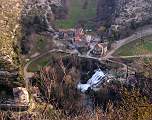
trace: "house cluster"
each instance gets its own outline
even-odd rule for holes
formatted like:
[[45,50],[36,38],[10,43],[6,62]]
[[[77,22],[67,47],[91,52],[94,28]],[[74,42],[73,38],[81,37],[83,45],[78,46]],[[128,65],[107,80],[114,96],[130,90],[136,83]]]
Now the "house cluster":
[[69,49],[76,49],[78,50],[79,48],[86,49],[86,53],[88,52],[87,50],[91,50],[90,53],[93,56],[105,56],[107,52],[107,45],[109,44],[105,43],[102,43],[100,37],[96,35],[88,34],[88,33],[92,31],[90,30],[85,30],[82,28],[78,28],[74,29],[69,29],[67,30],[61,29],[57,32],[56,32],[54,36],[55,36],[54,38],[61,41],[69,41],[68,43]]
[[107,48],[108,44],[107,42],[105,43],[100,43],[96,44],[96,45],[93,51],[91,51],[91,53],[97,56],[101,55],[99,56],[105,56],[106,55],[108,51],[108,46]]

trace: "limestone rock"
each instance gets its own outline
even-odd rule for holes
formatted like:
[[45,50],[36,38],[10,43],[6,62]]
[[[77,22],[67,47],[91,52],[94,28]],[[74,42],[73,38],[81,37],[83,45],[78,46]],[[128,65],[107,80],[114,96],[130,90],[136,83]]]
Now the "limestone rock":
[[48,31],[53,31],[52,24],[52,23],[54,19],[54,15],[52,11],[52,7],[50,7],[54,4],[57,5],[57,6],[61,4],[61,0],[26,0],[25,4],[25,8],[22,11],[22,22],[25,30],[27,28],[29,30],[34,29],[34,30],[39,32],[47,30]]
[[22,30],[23,34],[21,44],[22,53],[25,54],[29,53],[31,48],[32,48],[31,43],[32,41],[30,35],[31,37],[33,33],[48,32],[52,32],[54,31],[53,24],[55,17],[55,16],[52,9],[52,5],[59,6],[60,6],[61,2],[61,0],[25,0],[24,7],[24,9],[22,9],[22,15],[21,19],[22,23]]
[[20,0],[0,0],[0,39],[0,84],[9,85],[7,84],[11,85],[11,87],[15,85],[14,83],[23,83],[22,79],[21,78],[22,74],[21,73],[20,59],[19,54],[19,49],[18,44],[20,37],[21,32],[20,29],[21,28],[20,21],[21,13],[23,6],[23,2]]
[[151,19],[152,21],[152,1],[148,0],[97,0],[97,21],[101,24],[103,24],[107,26],[116,25],[122,33],[121,29],[122,30],[125,30],[129,28],[132,29],[136,29],[136,27],[139,27],[147,24],[151,24],[152,23]]
[[30,101],[29,100],[29,96],[28,92],[26,88],[18,87],[17,88],[13,88],[14,99],[15,99],[16,104],[24,104],[28,105]]

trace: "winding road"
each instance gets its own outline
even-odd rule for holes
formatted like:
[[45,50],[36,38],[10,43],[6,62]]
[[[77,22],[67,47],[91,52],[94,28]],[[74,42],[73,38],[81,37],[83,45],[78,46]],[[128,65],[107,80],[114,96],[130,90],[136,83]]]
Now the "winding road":
[[[128,58],[143,57],[152,57],[152,54],[145,55],[141,55],[127,56],[120,56],[118,57],[112,56],[114,52],[122,46],[138,39],[140,40],[141,37],[143,37],[147,36],[152,35],[152,26],[150,26],[146,28],[141,31],[142,30],[140,30],[136,32],[130,36],[124,39],[122,39],[118,41],[114,44],[114,48],[110,51],[108,52],[106,56],[102,57],[103,58],[89,56],[87,53],[87,55],[83,55],[79,53],[79,52],[75,50],[76,51],[66,51],[58,49],[53,49],[46,52],[34,58],[30,61],[24,66],[24,77],[26,81],[26,85],[28,86],[28,80],[31,76],[32,78],[33,73],[29,72],[27,72],[28,66],[33,62],[37,60],[43,56],[49,53],[56,52],[62,52],[70,54],[78,54],[79,57],[87,58],[92,59],[98,60],[100,61],[105,60],[109,60],[111,58]],[[124,65],[123,62],[122,65]]]
[[124,45],[134,41],[138,39],[140,40],[140,38],[147,36],[152,35],[152,26],[148,26],[150,27],[145,28],[142,30],[136,32],[130,36],[126,38],[120,40],[115,43],[114,47],[105,57],[105,58],[109,58],[113,57],[113,55],[112,57],[113,53],[116,53],[114,52],[122,46],[124,46]]

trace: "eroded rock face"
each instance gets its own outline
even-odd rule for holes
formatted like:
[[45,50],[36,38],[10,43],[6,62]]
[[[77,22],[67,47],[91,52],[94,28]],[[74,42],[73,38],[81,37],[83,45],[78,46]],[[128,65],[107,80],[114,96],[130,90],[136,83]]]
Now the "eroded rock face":
[[17,88],[13,88],[13,92],[16,105],[17,104],[24,104],[28,105],[30,101],[29,100],[29,96],[28,92],[26,88],[18,87]]
[[51,25],[52,25],[52,21],[54,20],[54,14],[53,16],[51,5],[54,4],[58,4],[59,6],[60,1],[56,0],[26,0],[25,4],[25,8],[22,11],[22,22],[24,29],[33,30],[39,32],[47,30],[52,31],[53,29]]
[[55,18],[55,16],[52,10],[53,10],[52,6],[61,6],[61,0],[25,0],[24,10],[23,8],[22,13],[22,19],[21,17],[22,25],[22,31],[23,35],[21,45],[22,53],[25,54],[29,53],[29,52],[31,48],[30,41],[30,37],[32,33],[48,32],[52,32],[54,31],[53,27],[53,23]]
[[24,84],[23,80],[21,80],[22,78],[22,71],[20,57],[20,42],[22,38],[22,44],[21,48],[31,49],[26,46],[26,43],[29,43],[28,38],[32,32],[39,32],[47,30],[48,31],[53,31],[52,24],[51,24],[54,19],[53,13],[52,12],[51,5],[54,4],[58,6],[60,6],[61,2],[61,0],[0,0],[0,84],[6,84],[14,88],[14,84],[11,83],[15,83],[18,86],[22,85],[20,83]]
[[116,13],[119,13],[117,17],[116,15],[115,23],[117,24],[124,25],[130,23],[134,21],[136,23],[148,22],[148,20],[151,20],[152,16],[151,17],[152,11],[152,1],[146,0],[118,0],[118,4],[119,2]]
[[20,31],[21,26],[20,24],[21,10],[22,12],[23,2],[20,0],[0,0],[0,84],[3,84],[11,86],[15,85],[17,83],[23,83],[22,79],[21,78],[21,68],[20,63],[19,50],[18,41],[20,37],[21,32]]
[[99,23],[106,24],[110,24],[111,23],[114,16],[115,11],[116,7],[116,0],[97,0],[97,20]]
[[142,25],[149,24],[151,23],[152,16],[152,1],[148,0],[98,0],[97,3],[97,19],[101,24],[105,24],[107,21],[109,25],[118,25],[120,29],[125,29],[126,27],[135,28]]
[[52,12],[51,5],[54,4],[57,6],[61,6],[61,0],[0,0],[0,84],[8,85],[12,87],[24,85],[24,81],[22,77],[22,70],[20,56],[20,43],[22,44],[21,48],[25,48],[26,50],[30,49],[26,43],[30,43],[28,40],[28,38],[32,32],[39,32],[47,30],[48,31],[53,31],[52,24],[51,24],[54,19],[54,16]]

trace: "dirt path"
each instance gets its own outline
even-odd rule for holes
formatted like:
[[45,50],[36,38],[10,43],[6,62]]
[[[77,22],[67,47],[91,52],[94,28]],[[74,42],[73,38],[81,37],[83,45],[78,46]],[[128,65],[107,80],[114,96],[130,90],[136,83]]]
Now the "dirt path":
[[76,51],[69,52],[57,49],[54,49],[49,51],[45,53],[44,53],[39,56],[36,57],[26,64],[24,68],[24,79],[25,77],[27,88],[28,86],[29,78],[33,76],[33,73],[32,72],[28,72],[27,70],[29,65],[33,62],[46,55],[49,53],[56,52],[63,52],[69,54],[77,54],[79,58],[80,57],[83,58],[92,59],[100,61],[106,60],[112,62],[119,64],[125,67],[123,68],[126,68],[126,65],[123,63],[122,63],[115,61],[109,59],[112,58],[128,58],[143,57],[152,57],[152,54],[146,55],[140,55],[130,56],[126,56],[114,57],[112,56],[108,58],[103,57],[103,58],[94,57],[86,55],[82,55],[80,54]]
[[33,73],[32,72],[28,72],[28,66],[34,61],[35,61],[45,55],[52,51],[53,52],[56,50],[51,50],[49,51],[34,58],[27,63],[24,67],[24,78],[26,82],[26,86],[28,87],[28,82],[30,81],[28,81],[30,77],[34,76],[33,75]]
[[120,56],[116,57],[112,56],[111,58],[125,58],[123,59],[128,58],[141,58],[152,57],[152,54],[146,54],[144,55],[139,55],[127,56]]
[[59,49],[54,49],[50,50],[34,58],[27,63],[24,67],[24,78],[26,82],[26,86],[28,87],[29,77],[30,79],[33,75],[33,73],[32,72],[28,72],[28,66],[33,62],[46,55],[49,53],[56,52],[64,52],[68,54],[74,54],[77,52],[75,51],[71,52],[67,52]]
[[111,58],[113,53],[115,53],[116,49],[117,50],[122,46],[136,40],[142,38],[140,37],[144,37],[147,36],[152,35],[152,27],[150,26],[148,27],[147,28],[142,30],[143,31],[138,31],[129,37],[126,38],[118,41],[115,43],[114,48],[104,57],[107,58]]
[[[80,57],[84,58],[93,59],[100,61],[105,60],[109,60],[110,62],[110,58],[128,58],[143,57],[152,57],[152,54],[145,55],[141,55],[127,56],[120,56],[118,57],[112,56],[113,53],[122,46],[128,43],[136,40],[141,38],[142,37],[149,36],[147,35],[152,35],[152,27],[150,27],[152,26],[148,27],[145,29],[141,31],[138,31],[129,37],[126,38],[118,41],[115,43],[114,47],[106,56],[101,58],[89,56],[87,53],[87,55],[83,55],[81,54],[76,50],[72,51],[68,51],[68,52],[63,50],[57,49],[50,50],[34,58],[30,61],[24,66],[24,79],[25,77],[27,88],[28,86],[28,80],[32,75],[33,77],[33,73],[29,72],[27,72],[28,66],[33,62],[37,60],[43,56],[49,53],[56,52],[63,52],[69,54],[76,54]],[[118,64],[122,64],[125,68],[125,64],[121,63]],[[111,61],[114,62],[116,61]]]

